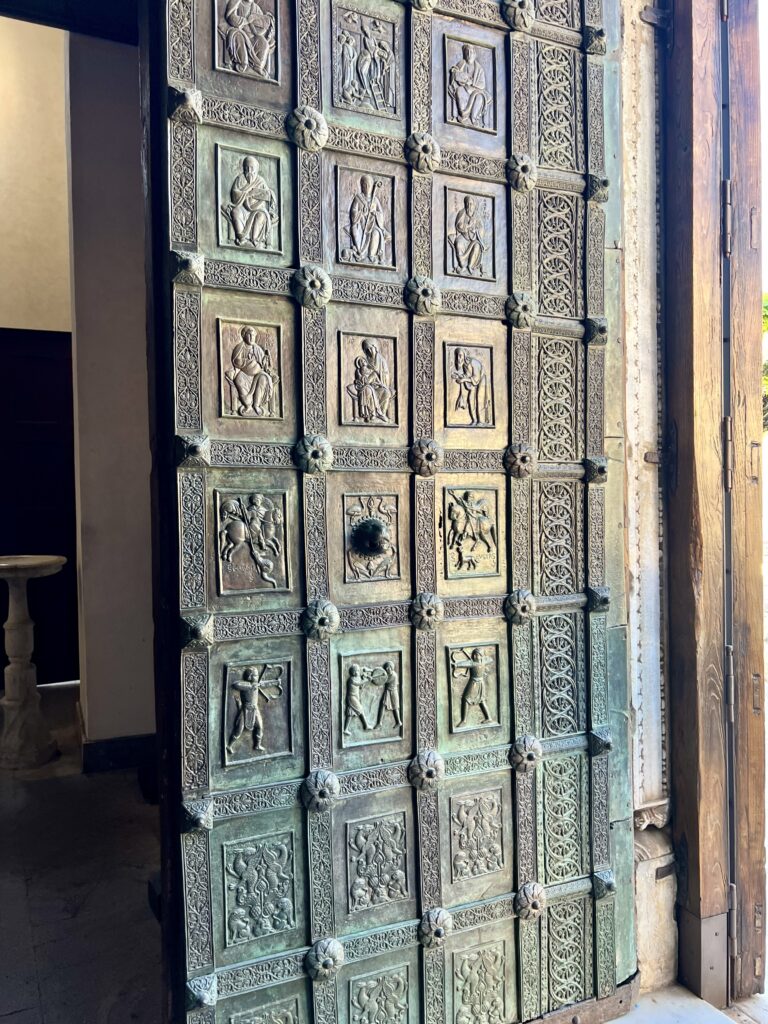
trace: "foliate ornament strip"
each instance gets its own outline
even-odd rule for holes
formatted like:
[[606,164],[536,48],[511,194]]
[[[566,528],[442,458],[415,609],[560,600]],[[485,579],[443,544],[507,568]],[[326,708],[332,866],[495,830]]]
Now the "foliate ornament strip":
[[183,866],[187,968],[189,972],[203,970],[213,965],[213,923],[211,901],[211,876],[209,856],[208,833],[203,830],[196,829],[181,835]]
[[508,31],[508,27],[501,15],[499,4],[484,0],[438,0],[435,10],[469,20],[482,22],[496,28]]
[[615,899],[611,897],[595,902],[595,943],[597,978],[597,998],[601,1000],[612,996],[616,989],[615,928]]
[[411,87],[412,91],[411,102],[411,132],[430,132],[432,127],[431,122],[432,100],[432,20],[430,14],[417,11],[411,7]]
[[320,39],[321,23],[320,0],[299,0],[297,14],[299,79],[298,86],[300,106],[308,106],[320,111],[322,102],[321,93],[321,43]]
[[440,170],[445,173],[468,177],[505,183],[507,179],[506,161],[502,159],[496,159],[479,154],[467,153],[460,151],[442,149],[441,154]]
[[334,935],[336,930],[334,902],[332,827],[330,810],[307,814],[307,824],[309,835],[309,878],[311,898],[311,937],[313,942],[325,936]]
[[537,227],[535,213],[535,191],[526,193],[512,192],[512,234],[514,258],[512,262],[513,291],[534,295],[536,291],[536,262],[534,255],[536,249]]
[[457,909],[452,911],[454,931],[466,930],[500,921],[515,918],[514,899],[510,896],[503,896],[488,901]]
[[337,470],[357,470],[381,472],[388,471],[407,472],[409,468],[407,448],[403,448],[343,446],[334,446],[333,450],[334,458],[333,468]]
[[587,351],[586,359],[587,363],[586,372],[587,381],[586,394],[587,413],[586,424],[586,451],[587,457],[601,456],[604,452],[605,412],[604,392],[605,370],[605,351],[603,347],[589,345]]
[[186,1024],[216,1024],[215,1019],[215,1009],[211,1007],[204,1007],[191,1012],[186,1015]]
[[388,604],[339,608],[342,631],[375,629],[396,626],[408,625],[410,621],[409,614],[410,602],[397,602]]
[[250,815],[261,811],[293,808],[299,799],[300,782],[273,785],[228,793],[214,794],[212,798],[214,820],[222,820]]
[[537,837],[535,806],[536,772],[515,772],[517,829],[516,834],[517,860],[517,884],[518,888],[528,880],[537,877]]
[[416,319],[413,328],[413,358],[414,434],[416,438],[431,438],[434,434],[434,402],[433,393],[435,374],[435,325],[433,321]]
[[511,390],[512,416],[512,442],[518,444],[530,444],[532,427],[532,371],[531,366],[532,348],[530,332],[512,331],[512,368],[511,379],[513,383]]
[[448,755],[444,758],[446,777],[454,777],[478,773],[508,769],[511,746],[507,746],[486,750]]
[[603,613],[591,613],[588,618],[589,624],[589,638],[591,713],[591,720],[590,724],[592,728],[608,724],[608,690],[607,667],[607,616]]
[[243,441],[211,440],[210,445],[210,465],[216,467],[247,468],[294,468],[291,445],[271,444]]
[[587,130],[588,172],[603,177],[605,173],[604,103],[604,74],[603,63],[600,58],[586,57]]
[[217,986],[219,999],[245,994],[275,984],[294,980],[305,976],[304,971],[304,960],[307,950],[303,950],[259,961],[246,966],[230,968],[217,973]]
[[170,142],[170,224],[172,245],[196,245],[197,237],[197,173],[196,130],[195,125],[185,121],[173,120],[169,122]]
[[168,34],[168,77],[184,82],[194,82],[194,0],[169,0],[167,10]]
[[416,477],[414,481],[415,491],[415,544],[416,566],[416,588],[419,593],[436,592],[437,580],[436,550],[434,541],[435,525],[435,478]]
[[185,472],[179,475],[179,504],[181,523],[180,606],[184,610],[204,607],[206,602],[206,571],[204,474]]
[[204,268],[205,282],[207,286],[239,289],[253,292],[286,295],[291,295],[291,280],[293,272],[289,270],[261,267],[226,261],[206,259]]
[[302,633],[300,610],[288,610],[288,611],[253,613],[220,614],[213,617],[213,640],[219,641],[262,638],[268,636],[288,636]]
[[591,795],[592,799],[591,816],[592,854],[593,870],[598,870],[609,866],[610,858],[609,792],[609,775],[608,768],[609,754],[605,753],[591,758]]
[[495,451],[445,449],[443,471],[449,471],[469,473],[478,472],[488,472],[501,473],[505,472],[503,453]]
[[437,702],[436,679],[436,640],[434,631],[416,630],[416,685],[417,703],[416,708],[417,730],[417,745],[419,750],[427,750],[437,748]]
[[434,946],[424,951],[423,960],[425,1015],[426,1024],[444,1024],[448,1019],[447,1014],[445,988],[445,951],[443,946]]
[[383,306],[400,309],[406,308],[404,298],[405,281],[398,283],[387,283],[366,279],[359,279],[333,275],[332,279],[333,299],[339,301],[377,306]]
[[458,597],[456,598],[445,598],[444,603],[444,614],[446,619],[502,618],[504,614],[504,597]]
[[405,162],[404,142],[399,139],[341,125],[329,124],[329,139],[324,148],[334,150],[363,155],[396,162]]
[[588,585],[593,588],[606,585],[605,535],[605,487],[588,485],[587,490],[587,577]]
[[380,930],[348,939],[343,940],[345,956],[345,962],[351,962],[366,959],[379,954],[412,947],[418,943],[417,923],[411,923]]
[[333,977],[326,980],[315,982],[312,987],[312,993],[314,1013],[313,1019],[315,1024],[337,1024],[338,1020],[337,979]]
[[329,681],[331,677],[330,668],[330,647],[329,642],[307,639],[307,667],[309,702],[310,734],[309,751],[310,769],[331,768],[333,757],[332,726],[332,699]]
[[304,474],[303,479],[304,501],[304,534],[307,600],[310,602],[320,598],[327,598],[329,590],[329,579],[327,549],[326,482],[324,474]]
[[[511,484],[511,514],[512,526],[511,530],[512,556],[512,590],[530,590],[532,586],[532,566],[531,562],[532,544],[531,505],[532,481],[524,479],[512,479]],[[522,732],[531,731],[527,729]]]
[[586,250],[586,309],[588,317],[598,317],[603,315],[605,302],[604,291],[605,286],[604,259],[605,235],[605,214],[600,205],[590,202],[587,207]]
[[415,275],[431,278],[433,274],[433,261],[432,257],[433,237],[432,176],[412,174],[412,263]]
[[550,1012],[590,998],[593,990],[592,935],[591,901],[581,899],[562,902],[556,905],[550,905],[547,913],[548,941],[547,968]]
[[543,1009],[541,998],[541,990],[544,985],[541,968],[540,942],[542,925],[538,923],[520,924],[519,931],[521,964],[520,969],[520,984],[521,1016],[523,1020],[531,1020],[539,1017]]
[[345,797],[380,790],[410,785],[407,772],[409,762],[407,761],[339,774],[340,796]]
[[511,76],[512,147],[513,153],[527,153],[537,159],[538,155],[538,143],[534,136],[531,103],[534,92],[533,88],[534,54],[532,42],[524,37],[513,37],[511,48],[512,69]]
[[417,793],[417,806],[419,837],[419,847],[421,886],[421,908],[423,913],[442,905],[442,893],[440,843],[440,817],[438,795],[435,791],[422,790]]
[[315,309],[303,306],[301,312],[302,334],[302,373],[304,432],[308,434],[327,434],[326,349],[327,313],[325,308]]
[[536,721],[534,691],[534,657],[532,635],[532,623],[512,627],[512,663],[515,713],[515,730],[518,735],[536,734]]
[[310,152],[301,149],[298,154],[298,190],[299,208],[298,215],[300,264],[321,263],[323,258],[322,217],[323,178],[321,156],[319,152]]
[[209,782],[209,764],[207,734],[208,726],[208,702],[209,698],[208,659],[207,652],[183,652],[181,660],[182,701],[182,789],[187,792],[207,789]]
[[174,358],[176,427],[178,431],[202,431],[201,374],[201,295],[199,290],[178,288],[174,288]]
[[504,320],[505,314],[505,297],[495,296],[466,291],[450,290],[442,290],[442,312],[498,320]]
[[248,131],[260,135],[286,141],[288,137],[285,125],[285,118],[283,114],[268,110],[243,102],[203,95],[202,106],[203,123],[224,127]]

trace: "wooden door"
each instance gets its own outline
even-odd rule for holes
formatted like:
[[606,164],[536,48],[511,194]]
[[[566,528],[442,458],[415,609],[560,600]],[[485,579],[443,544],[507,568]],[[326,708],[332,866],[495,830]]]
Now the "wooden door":
[[621,553],[605,550],[604,362],[608,336],[604,281],[606,178],[603,116],[605,35],[600,1],[532,0],[445,0],[169,0],[167,11],[169,234],[178,498],[178,597],[183,624],[178,743],[168,754],[179,765],[180,871],[169,878],[183,898],[188,1024],[459,1024],[527,1021],[557,1010],[557,1020],[608,1019],[628,1006],[624,962],[615,956],[616,904],[631,875],[631,842],[612,842],[612,784],[627,793],[626,737],[612,750],[627,714],[626,680],[611,688],[609,628],[608,574],[621,578]]

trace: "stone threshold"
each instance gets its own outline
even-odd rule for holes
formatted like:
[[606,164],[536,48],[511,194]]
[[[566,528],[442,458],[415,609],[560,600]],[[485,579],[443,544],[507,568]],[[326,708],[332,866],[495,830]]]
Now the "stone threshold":
[[[682,986],[674,985],[667,988],[640,996],[636,1001],[628,1014],[621,1019],[627,1024],[723,1024],[734,1018],[704,1002]],[[736,1017],[743,1024],[752,1024],[745,1019]]]

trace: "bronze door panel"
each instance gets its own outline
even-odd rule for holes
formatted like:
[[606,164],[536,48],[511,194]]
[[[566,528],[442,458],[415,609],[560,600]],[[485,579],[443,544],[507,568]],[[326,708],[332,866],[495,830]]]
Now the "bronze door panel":
[[606,175],[608,145],[603,93],[606,40],[601,0],[494,3],[459,0],[167,0],[169,290],[171,294],[181,671],[170,700],[181,732],[171,751],[181,779],[178,885],[184,906],[185,1024],[495,1024],[529,1021],[571,1005],[582,1021],[620,1009],[616,952],[631,915],[630,865],[612,830],[628,778],[618,627],[606,583],[623,572],[609,488],[604,436],[606,371],[620,387],[609,345],[619,305],[603,274],[606,221],[615,233]]

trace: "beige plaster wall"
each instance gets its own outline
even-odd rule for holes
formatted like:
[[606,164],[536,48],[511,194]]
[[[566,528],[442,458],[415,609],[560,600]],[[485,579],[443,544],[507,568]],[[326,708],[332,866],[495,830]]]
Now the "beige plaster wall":
[[67,35],[62,31],[0,17],[0,246],[0,327],[68,332],[71,328],[67,150],[66,145],[66,81]]
[[144,221],[137,49],[73,34],[69,45],[73,300],[73,326],[79,550],[81,701],[87,740],[154,732],[152,642],[149,453],[143,225]]

